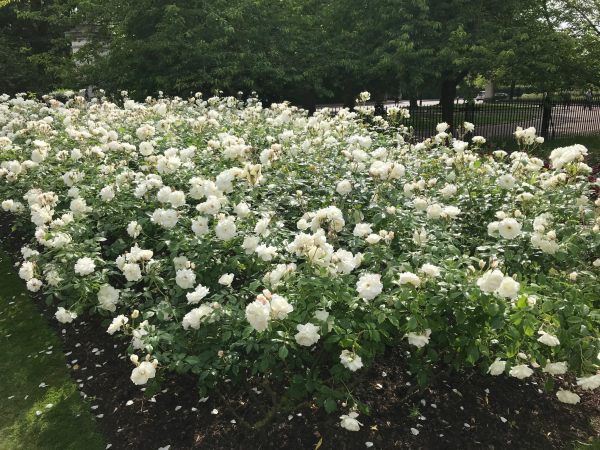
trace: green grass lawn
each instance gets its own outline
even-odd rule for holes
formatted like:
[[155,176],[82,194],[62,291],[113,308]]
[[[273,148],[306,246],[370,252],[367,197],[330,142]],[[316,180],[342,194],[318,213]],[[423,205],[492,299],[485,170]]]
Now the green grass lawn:
[[[478,126],[521,123],[527,124],[536,119],[541,120],[542,112],[539,106],[535,104],[511,104],[496,103],[492,104],[476,104],[473,121]],[[418,129],[433,129],[438,123],[442,122],[442,115],[440,106],[425,106],[411,111],[411,118],[407,121],[406,125],[412,126]],[[455,106],[455,123],[460,123],[465,120],[465,113],[463,105]]]
[[87,402],[83,401],[68,373],[59,339],[40,315],[12,266],[12,260],[0,249],[0,450],[82,450],[99,450],[105,448],[101,437],[97,434],[95,422]]
[[500,103],[488,105],[476,105],[475,118],[475,122],[477,126],[511,123],[522,123],[526,124],[535,119],[541,119],[543,113],[538,105],[507,105]]

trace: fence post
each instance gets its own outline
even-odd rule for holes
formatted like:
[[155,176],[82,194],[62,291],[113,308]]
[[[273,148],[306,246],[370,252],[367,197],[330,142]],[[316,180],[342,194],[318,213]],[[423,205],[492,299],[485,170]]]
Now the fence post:
[[473,123],[475,123],[475,101],[471,99],[466,104],[465,117],[465,121]]
[[546,93],[544,97],[543,104],[542,103],[543,110],[542,123],[541,136],[547,139],[549,135],[549,129],[552,117],[552,101],[550,93]]

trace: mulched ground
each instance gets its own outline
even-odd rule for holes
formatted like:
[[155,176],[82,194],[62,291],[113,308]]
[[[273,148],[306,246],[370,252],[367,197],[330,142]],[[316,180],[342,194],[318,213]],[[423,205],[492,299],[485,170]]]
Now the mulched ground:
[[[245,392],[223,393],[228,405],[218,393],[200,400],[192,377],[167,374],[155,396],[130,383],[129,377],[133,367],[126,355],[126,344],[108,335],[96,318],[85,318],[67,326],[58,323],[53,316],[55,308],[46,306],[40,297],[37,303],[43,315],[62,338],[66,362],[80,390],[90,401],[100,429],[111,449],[233,449],[409,449],[571,449],[576,441],[585,442],[592,436],[600,436],[600,394],[584,393],[581,404],[573,406],[559,403],[554,396],[543,391],[543,379],[539,378],[524,382],[504,377],[483,376],[476,373],[455,374],[439,380],[428,389],[407,399],[413,379],[407,374],[401,352],[392,350],[368,371],[367,381],[357,387],[356,395],[370,406],[371,416],[360,415],[359,419],[363,424],[359,432],[349,432],[339,427],[339,415],[346,413],[347,407],[329,415],[314,407],[306,406],[290,414],[282,414],[260,431],[251,431],[240,426],[236,418],[257,418],[272,405],[266,393],[248,387]],[[16,238],[8,242],[15,250],[21,247]],[[7,219],[0,217],[0,235],[7,231],[1,224]],[[235,417],[228,408],[235,408]]]

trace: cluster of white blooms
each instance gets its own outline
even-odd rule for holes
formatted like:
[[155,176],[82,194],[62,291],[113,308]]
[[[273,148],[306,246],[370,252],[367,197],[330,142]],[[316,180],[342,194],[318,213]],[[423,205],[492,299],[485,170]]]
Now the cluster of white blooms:
[[[207,389],[229,379],[268,373],[299,390],[307,375],[343,392],[346,379],[373,362],[387,345],[402,345],[415,375],[424,378],[431,370],[432,354],[444,352],[444,360],[455,367],[477,364],[492,375],[525,379],[537,372],[555,376],[576,372],[572,389],[591,390],[600,386],[600,321],[596,301],[600,293],[600,202],[596,199],[583,145],[553,150],[549,166],[530,152],[543,142],[532,128],[515,132],[521,151],[483,153],[484,136],[469,137],[476,127],[467,121],[455,129],[446,123],[437,124],[436,135],[416,144],[401,123],[410,113],[402,108],[389,108],[387,121],[364,104],[371,96],[363,92],[357,110],[306,112],[285,102],[264,106],[254,97],[243,101],[233,97],[147,98],[143,104],[125,97],[123,107],[105,100],[87,103],[75,95],[64,103],[48,97],[46,102],[4,96],[0,98],[0,211],[14,219],[17,230],[34,230],[17,271],[31,292],[41,292],[57,303],[56,319],[67,325],[91,310],[107,318],[107,333],[129,336],[133,349],[144,356],[144,362],[133,356],[132,382],[142,385],[165,369],[201,374],[200,383]],[[359,430],[356,411],[341,417],[344,429]],[[564,385],[556,397],[574,404],[579,398]],[[585,359],[577,366],[569,356],[574,351]],[[327,372],[332,380],[317,379]]]
[[515,298],[518,294],[520,285],[513,277],[505,276],[500,270],[497,269],[489,271],[485,273],[477,280],[477,284],[483,293],[494,293],[503,298]]
[[248,304],[245,311],[247,320],[256,331],[261,332],[266,330],[270,320],[284,320],[294,309],[287,299],[277,294],[273,294],[268,290],[264,290],[263,293],[259,294],[253,302]]
[[517,141],[521,144],[525,146],[530,146],[534,144],[542,144],[545,138],[536,136],[536,130],[533,126],[526,129],[518,126],[514,134]]
[[218,302],[214,302],[210,304],[203,304],[198,307],[193,309],[184,316],[182,323],[183,328],[187,330],[188,328],[199,329],[201,322],[205,320],[209,323],[213,322],[217,319],[217,315],[216,315],[221,308],[221,306]]
[[556,148],[551,152],[549,157],[552,164],[553,168],[557,169],[561,169],[565,166],[572,163],[577,162],[583,162],[588,153],[586,147],[580,144],[575,144],[575,145],[566,147]]

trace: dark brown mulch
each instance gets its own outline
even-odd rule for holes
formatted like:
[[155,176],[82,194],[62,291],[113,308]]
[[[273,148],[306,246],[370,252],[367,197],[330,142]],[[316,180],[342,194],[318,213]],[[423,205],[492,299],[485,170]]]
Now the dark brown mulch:
[[[500,377],[483,376],[475,373],[455,375],[439,381],[429,389],[404,400],[410,389],[411,378],[404,369],[402,355],[394,351],[369,370],[368,381],[358,387],[357,395],[371,407],[371,417],[362,415],[358,419],[364,424],[359,432],[350,432],[339,427],[339,415],[348,412],[345,408],[329,415],[315,408],[305,407],[291,414],[284,414],[260,432],[251,432],[237,424],[218,395],[210,395],[206,402],[199,401],[193,378],[169,374],[161,384],[161,390],[152,400],[129,380],[132,365],[126,357],[124,344],[116,344],[95,322],[80,323],[73,327],[63,327],[54,320],[52,324],[63,337],[64,346],[74,379],[81,383],[80,388],[98,407],[93,413],[105,415],[97,420],[108,442],[116,449],[155,449],[171,444],[170,450],[189,449],[313,449],[322,438],[321,449],[366,449],[366,442],[373,442],[373,448],[439,449],[443,448],[532,449],[562,449],[571,447],[576,439],[583,442],[600,431],[600,395],[584,394],[582,404],[574,406],[561,404],[550,394],[543,393],[542,380],[526,382]],[[229,398],[238,416],[256,416],[256,410],[267,410],[271,404],[266,394],[250,391]]]
[[[292,413],[280,415],[261,431],[249,431],[241,426],[216,392],[203,403],[197,394],[193,378],[174,374],[166,375],[156,395],[151,396],[129,381],[132,366],[125,353],[126,345],[109,336],[95,317],[65,327],[53,319],[54,307],[48,307],[39,299],[39,309],[62,338],[67,362],[82,394],[89,398],[99,426],[112,449],[157,449],[170,445],[169,450],[198,449],[316,449],[320,442],[320,449],[365,449],[370,441],[375,449],[507,449],[570,449],[576,441],[586,442],[589,438],[600,434],[600,394],[588,393],[583,395],[581,404],[574,406],[561,404],[550,394],[543,392],[541,379],[522,382],[504,377],[484,376],[476,373],[456,374],[439,380],[428,389],[407,399],[413,380],[406,371],[401,353],[393,350],[370,369],[366,381],[357,387],[356,395],[370,406],[371,415],[358,417],[363,424],[359,432],[349,432],[339,427],[339,415],[347,413],[347,407],[329,415],[321,410],[307,406]],[[229,397],[228,403],[239,417],[257,416],[257,412],[270,408],[269,396],[249,390]],[[8,242],[14,251],[21,246],[15,237]]]

